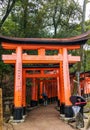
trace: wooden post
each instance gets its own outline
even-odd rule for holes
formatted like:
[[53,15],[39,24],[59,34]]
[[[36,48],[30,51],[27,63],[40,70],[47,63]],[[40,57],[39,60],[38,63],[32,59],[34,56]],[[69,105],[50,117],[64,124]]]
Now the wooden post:
[[22,82],[23,82],[22,87],[22,99],[23,111],[23,116],[27,115],[26,114],[26,82],[25,71],[23,69],[23,73]]
[[53,87],[52,78],[51,81],[51,103],[53,100]]
[[15,82],[14,97],[14,108],[15,106],[14,111],[14,120],[21,120],[22,118],[22,49],[19,45],[16,50],[16,57],[15,72]]
[[50,104],[51,98],[50,100],[51,96],[51,87],[49,79],[47,85],[48,83],[48,100]]
[[58,76],[57,79],[57,92],[58,104],[58,108],[60,105],[60,81]]
[[44,56],[45,54],[45,49],[43,48],[39,49],[38,50],[38,55],[40,55]]
[[36,107],[38,104],[38,84],[36,79],[35,81],[35,95]]
[[55,77],[54,87],[55,85],[55,93],[54,91],[55,97],[54,95],[56,101],[57,99],[57,81]]
[[2,103],[2,89],[0,87],[0,130],[2,130],[3,122],[3,116]]
[[51,95],[52,103],[53,101],[53,89],[54,91],[53,83],[53,79],[51,79],[51,89],[52,87]]
[[36,100],[37,96],[36,98],[37,91],[36,93],[37,89],[36,84],[36,80],[37,79],[33,78],[32,90],[31,103],[32,108],[33,107],[37,105],[37,98]]
[[50,102],[52,102],[52,86],[51,81],[49,81],[50,85]]
[[64,87],[65,101],[65,117],[73,117],[73,113],[70,100],[71,92],[70,87],[70,83],[69,70],[68,57],[68,55],[67,48],[63,48],[63,71],[64,83]]
[[40,93],[39,99],[39,103],[43,103],[42,92],[43,94],[43,82],[44,81],[40,80],[40,87],[39,91],[40,89],[39,95]]
[[[65,100],[64,87],[64,82],[63,69],[63,61],[60,61],[60,74],[59,72],[60,76],[59,75],[60,79],[59,81],[60,83],[60,92],[59,90],[60,94],[60,114],[64,114]],[[62,56],[63,54],[63,50],[61,49],[60,48],[59,52]]]

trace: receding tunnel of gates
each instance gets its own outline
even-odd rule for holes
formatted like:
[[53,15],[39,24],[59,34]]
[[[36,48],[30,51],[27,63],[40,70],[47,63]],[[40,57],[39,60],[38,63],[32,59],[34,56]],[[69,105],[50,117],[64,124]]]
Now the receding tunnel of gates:
[[[45,66],[40,67],[40,65],[36,67],[35,68],[36,64],[35,66],[31,68],[32,67],[28,68],[28,67],[23,68],[25,72],[25,79],[26,93],[25,98],[26,96],[26,104],[27,106],[31,106],[32,107],[37,105],[38,104],[44,103],[43,102],[43,98],[42,94],[45,93],[47,94],[48,98],[48,102],[50,102],[58,100],[59,103],[60,97],[60,93],[58,89],[59,83],[60,79],[59,81],[59,76],[62,77],[62,81],[61,79],[62,85],[63,85],[63,77],[59,75],[63,75],[62,64],[58,65],[60,64],[54,64],[54,65],[52,64],[51,68],[48,64],[48,67],[44,65]],[[62,95],[62,101],[64,101],[64,96]],[[62,87],[63,87],[63,86],[59,85]],[[64,93],[62,92],[63,95]],[[70,65],[71,67],[71,64]]]
[[29,106],[33,107],[38,105],[39,104],[43,104],[43,98],[42,94],[45,93],[46,93],[46,94],[48,98],[48,103],[52,102],[57,101],[57,79],[55,78],[27,78],[26,81],[26,102],[27,106]]

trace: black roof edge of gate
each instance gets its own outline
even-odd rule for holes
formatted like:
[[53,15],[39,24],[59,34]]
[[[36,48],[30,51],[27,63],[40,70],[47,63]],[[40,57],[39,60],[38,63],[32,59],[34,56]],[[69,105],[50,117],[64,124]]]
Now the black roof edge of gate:
[[[56,63],[58,64],[38,64],[26,65],[25,66],[24,63],[22,67],[26,69],[29,68],[59,68],[60,64]],[[11,67],[15,67],[14,63],[13,65],[12,63]],[[73,64],[69,64],[69,67],[73,66],[71,65]]]
[[25,44],[43,44],[58,45],[71,45],[75,44],[76,45],[80,45],[85,44],[88,39],[90,39],[90,30],[80,35],[74,37],[66,38],[23,38],[9,37],[4,36],[0,35],[0,42],[10,43]]

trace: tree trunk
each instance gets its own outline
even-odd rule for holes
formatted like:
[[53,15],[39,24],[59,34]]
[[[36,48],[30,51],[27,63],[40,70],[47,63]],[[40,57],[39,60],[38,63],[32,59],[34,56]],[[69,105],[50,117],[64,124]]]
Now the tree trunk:
[[82,33],[85,32],[85,20],[86,8],[86,0],[84,0],[83,4],[83,8],[82,19]]

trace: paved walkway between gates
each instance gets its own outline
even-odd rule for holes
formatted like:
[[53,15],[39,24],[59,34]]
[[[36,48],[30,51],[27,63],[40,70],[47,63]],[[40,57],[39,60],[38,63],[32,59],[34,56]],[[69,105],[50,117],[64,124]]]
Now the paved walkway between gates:
[[59,113],[55,108],[56,104],[51,104],[45,107],[46,106],[39,106],[38,108],[34,109],[29,112],[27,117],[26,118],[25,122],[16,124],[14,124],[14,130],[74,130],[73,128],[60,119],[60,117]]

